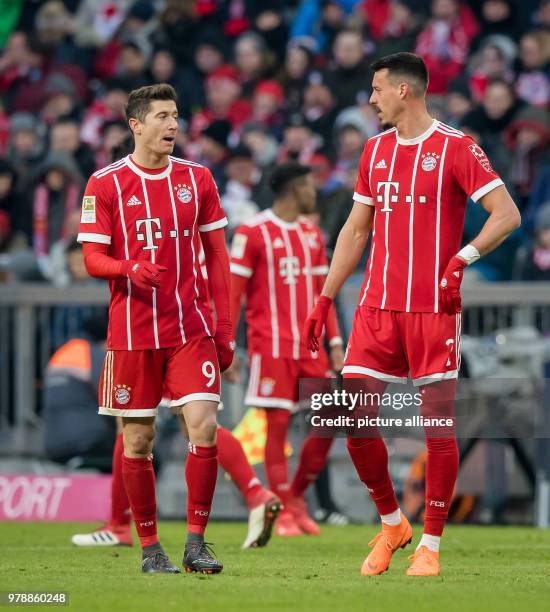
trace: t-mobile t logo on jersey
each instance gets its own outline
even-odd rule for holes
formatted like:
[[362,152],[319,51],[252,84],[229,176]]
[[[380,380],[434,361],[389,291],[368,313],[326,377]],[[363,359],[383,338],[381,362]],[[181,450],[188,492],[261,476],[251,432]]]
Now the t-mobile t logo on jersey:
[[[154,243],[154,239],[162,239],[160,219],[158,218],[149,218],[136,220],[137,241],[146,241],[146,246],[142,247],[145,250],[152,250],[160,248]],[[145,233],[141,232],[140,228],[145,225]],[[157,229],[153,231],[153,223]]]
[[[377,202],[383,203],[383,207],[379,211],[388,213],[393,211],[390,205],[398,202],[399,186],[399,182],[395,181],[379,181],[377,184]],[[404,197],[405,204],[413,204],[413,194],[409,194]],[[417,197],[418,204],[426,204],[426,196],[421,195]]]
[[294,257],[281,257],[279,261],[279,270],[280,274],[284,279],[284,284],[296,284],[296,278],[300,273],[300,263],[298,257],[292,256]]

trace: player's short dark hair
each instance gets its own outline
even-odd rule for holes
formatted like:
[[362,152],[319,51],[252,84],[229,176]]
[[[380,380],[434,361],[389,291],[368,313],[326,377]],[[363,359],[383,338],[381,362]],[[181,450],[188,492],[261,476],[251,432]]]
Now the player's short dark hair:
[[157,100],[172,100],[177,103],[177,95],[175,90],[171,85],[164,83],[145,86],[130,92],[125,111],[127,119],[133,118],[143,122],[150,109],[151,102]]
[[419,56],[415,54],[407,52],[399,52],[382,57],[372,63],[370,67],[374,73],[387,68],[390,77],[404,78],[405,80],[410,79],[413,92],[416,96],[421,96],[426,92],[428,84],[428,71],[424,60]]
[[287,192],[293,181],[307,175],[311,172],[311,168],[303,165],[295,161],[289,161],[280,164],[274,168],[269,179],[269,184],[276,197],[284,196]]

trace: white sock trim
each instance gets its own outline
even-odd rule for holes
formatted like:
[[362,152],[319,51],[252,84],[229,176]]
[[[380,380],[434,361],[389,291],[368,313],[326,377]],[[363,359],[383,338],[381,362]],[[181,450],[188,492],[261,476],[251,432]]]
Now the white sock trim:
[[399,525],[401,522],[401,513],[400,508],[396,508],[398,509],[393,512],[385,515],[381,515],[382,522],[388,525],[393,526]]
[[440,544],[441,537],[427,534],[423,534],[417,547],[417,551],[420,546],[426,546],[430,550],[434,552],[439,552]]

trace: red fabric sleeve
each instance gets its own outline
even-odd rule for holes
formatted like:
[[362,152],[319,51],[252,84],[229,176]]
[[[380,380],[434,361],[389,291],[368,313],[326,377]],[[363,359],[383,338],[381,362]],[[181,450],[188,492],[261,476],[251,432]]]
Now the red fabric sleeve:
[[96,278],[100,278],[108,280],[116,280],[127,276],[129,261],[121,260],[117,260],[107,255],[108,245],[99,243],[89,242],[83,243],[83,251],[85,267],[89,275]]
[[230,306],[230,283],[229,258],[225,242],[224,233],[224,229],[216,229],[214,230],[202,233],[201,239],[205,255],[205,260],[208,276],[210,294],[215,307],[217,323],[217,329],[221,326],[227,327],[231,325]]

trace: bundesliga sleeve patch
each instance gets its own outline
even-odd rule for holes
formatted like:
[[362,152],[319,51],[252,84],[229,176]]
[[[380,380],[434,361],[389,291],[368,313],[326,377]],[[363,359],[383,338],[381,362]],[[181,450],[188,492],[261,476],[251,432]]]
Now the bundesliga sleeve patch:
[[96,223],[96,196],[84,196],[82,206],[81,223],[85,224],[89,223],[90,224]]
[[233,239],[231,250],[231,257],[237,259],[242,259],[244,255],[247,241],[247,236],[240,234],[236,234]]
[[468,148],[473,155],[476,159],[487,172],[493,172],[490,162],[487,156],[483,150],[476,144],[471,144]]

